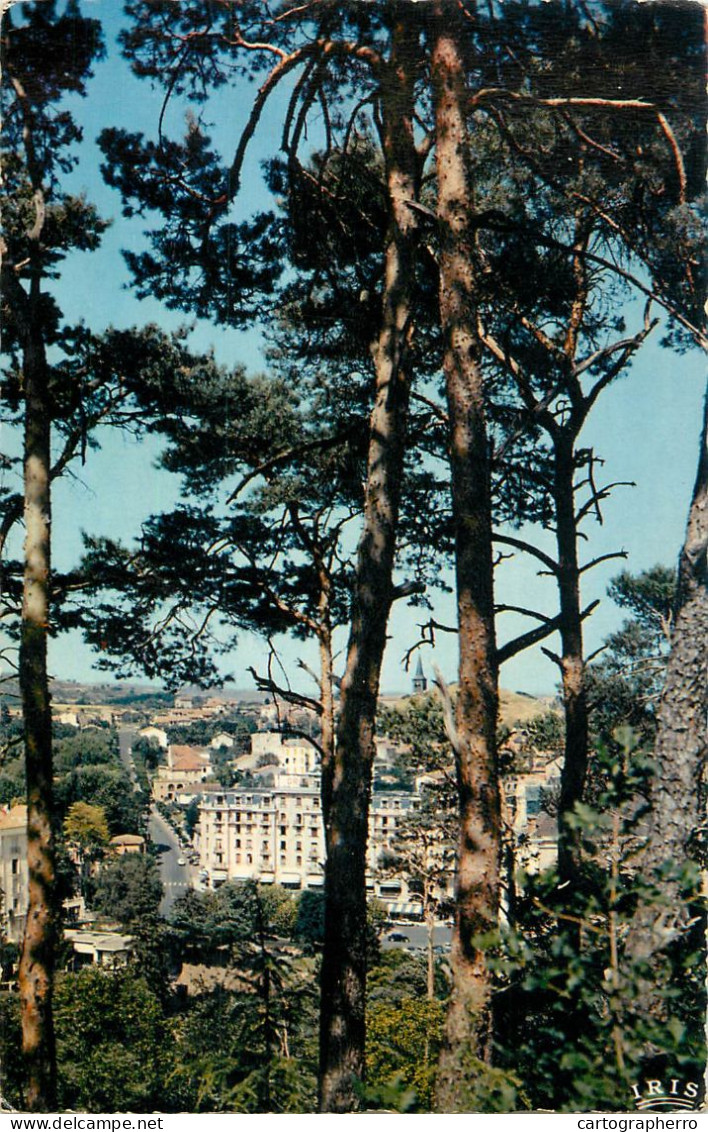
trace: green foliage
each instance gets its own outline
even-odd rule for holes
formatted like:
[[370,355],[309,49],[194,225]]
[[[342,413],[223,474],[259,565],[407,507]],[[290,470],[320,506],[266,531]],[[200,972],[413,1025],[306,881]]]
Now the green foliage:
[[642,629],[649,634],[652,640],[658,644],[661,639],[666,637],[671,624],[676,588],[676,571],[674,567],[667,567],[659,564],[636,575],[624,571],[613,579],[608,589],[609,596],[622,608],[628,609]]
[[15,758],[4,761],[0,773],[0,804],[7,806],[20,802],[25,803],[26,789],[23,758]]
[[184,814],[184,826],[188,838],[191,842],[195,830],[199,824],[199,800],[195,798],[186,806]]
[[390,1112],[404,1113],[416,1110],[417,1095],[415,1089],[407,1086],[402,1073],[398,1072],[382,1083],[377,1084],[371,1083],[359,1084],[357,1091],[362,1100],[365,1111],[380,1109]]
[[608,593],[618,605],[631,613],[631,617],[624,621],[619,630],[609,636],[601,659],[588,669],[588,690],[592,707],[591,722],[595,736],[607,744],[613,742],[612,733],[621,724],[632,726],[646,744],[652,744],[656,729],[656,708],[663,684],[668,653],[676,582],[676,570],[659,565],[635,575],[625,571],[612,581]]
[[176,945],[181,955],[186,959],[208,958],[210,953],[220,941],[220,923],[218,893],[210,892],[199,892],[188,888],[187,892],[177,898],[172,907],[170,915],[170,923],[175,934]]
[[199,995],[186,1012],[176,1021],[175,1034],[174,1066],[171,1077],[170,1086],[177,1098],[180,1110],[196,1113],[224,1111],[228,1106],[224,1095],[228,1089],[233,1068],[240,1060],[242,1036],[238,995],[218,985],[210,992]]
[[155,916],[164,893],[157,866],[150,857],[137,853],[127,853],[105,863],[101,869],[97,878],[93,900],[95,909],[108,918],[117,920],[126,927],[146,917]]
[[57,980],[55,1002],[60,1104],[65,1109],[99,1112],[133,1111],[146,1112],[165,1109],[165,1084],[170,1062],[170,1032],[158,1000],[143,979],[130,970],[106,971],[92,966],[74,975],[63,975]]
[[132,940],[131,969],[145,981],[165,1009],[169,1007],[171,999],[171,978],[176,973],[174,961],[174,939],[172,931],[163,918],[154,911],[146,911],[130,922],[130,932]]
[[164,750],[155,739],[141,736],[131,744],[131,752],[134,758],[139,758],[147,770],[155,771],[161,760]]
[[77,768],[57,779],[55,787],[56,802],[60,812],[67,811],[71,804],[80,801],[99,806],[105,811],[111,835],[122,833],[140,833],[144,816],[145,796],[133,790],[133,784],[124,768],[117,765],[90,765]]
[[191,889],[177,899],[173,906],[170,920],[178,942],[185,954],[195,958],[201,953],[213,952],[220,947],[235,949],[254,938],[255,933],[262,928],[267,937],[289,937],[296,928],[297,907],[291,895],[279,886],[259,885],[249,882],[231,882],[220,886],[216,891],[197,892]]
[[378,731],[389,738],[410,748],[410,753],[405,756],[407,768],[411,770],[431,770],[441,767],[450,767],[452,760],[452,753],[445,729],[441,699],[435,693],[412,697],[403,706],[394,708],[381,707],[377,721]]
[[[410,998],[425,998],[427,993],[427,963],[425,957],[411,953],[399,948],[392,948],[381,951],[378,961],[370,967],[367,977],[367,1000],[371,1006],[381,1003],[400,1006],[403,1000]],[[435,973],[435,998],[444,1002],[449,992],[449,983],[441,965],[437,963]]]
[[[279,939],[293,931],[296,911],[291,895],[275,887],[250,883],[225,885],[213,893],[188,893],[175,903],[171,922],[185,954],[203,955],[220,947],[227,955],[239,989],[233,992],[223,989],[203,999],[192,1016],[186,1018],[180,1048],[179,1089],[193,1098],[194,1111],[234,1110],[248,1112],[278,1111],[287,1112],[313,1109],[315,1101],[316,1029],[316,993],[311,959],[296,959]],[[212,1028],[215,1013],[221,1018],[218,1030]]]
[[[381,1001],[370,1004],[367,1013],[367,1040],[366,1053],[367,1075],[367,1099],[374,1100],[372,1090],[383,1089],[395,1082],[396,1090],[403,1089],[395,1106],[400,1111],[429,1111],[433,1105],[437,1061],[442,1042],[445,1011],[440,1001],[415,998],[404,998],[398,1003]],[[385,1091],[379,1094],[379,1101],[386,1105],[396,1098]]]
[[19,960],[20,948],[18,943],[10,942],[0,939],[0,977],[4,980],[9,979],[16,968]]
[[290,938],[294,932],[297,916],[297,906],[291,894],[286,890],[277,885],[260,886],[259,892],[263,918],[277,937]]
[[55,800],[59,816],[65,818],[71,807],[77,803],[100,807],[104,810],[111,836],[121,833],[141,833],[147,796],[134,790],[128,774],[120,759],[115,729],[105,730],[92,728],[73,733],[57,741],[55,749]]
[[[136,749],[132,745],[131,752],[136,780],[140,790],[144,798],[149,798],[151,790],[151,782],[145,755],[145,748]],[[148,762],[157,764],[157,760],[153,752],[148,752]]]
[[15,993],[0,992],[0,1094],[6,1103],[21,1111],[23,1107],[23,1094],[26,1078],[26,1073],[21,1051],[22,1045],[19,998]]
[[[668,913],[661,876],[647,878],[640,875],[642,822],[651,763],[628,728],[615,733],[613,746],[597,749],[591,802],[577,804],[570,820],[581,836],[584,872],[570,893],[559,887],[555,873],[526,878],[515,921],[489,959],[497,974],[498,1067],[520,1079],[522,1095],[532,1107],[560,1111],[622,1111],[628,1106],[631,1086],[646,1066],[646,1049],[654,1049],[654,1066],[663,1065],[675,1075],[686,1072],[700,1080],[703,1054],[701,964],[691,930],[667,945],[662,960],[651,963],[632,951],[632,922],[638,905],[648,905],[657,920]],[[649,1015],[642,1007],[642,985],[647,978],[661,981],[661,1013]],[[686,885],[696,882],[686,875]]]
[[[199,1112],[239,1111],[248,1112],[263,1111],[263,1096],[266,1089],[270,1097],[270,1112],[313,1112],[316,1105],[316,1018],[312,993],[300,995],[296,988],[304,982],[311,986],[315,974],[306,966],[293,978],[289,976],[285,984],[285,998],[275,1008],[280,1039],[278,1051],[263,1059],[259,1039],[262,1035],[262,1000],[246,991],[227,990],[222,986],[201,994],[177,1023],[173,1073],[170,1082],[171,1091],[175,1093],[182,1111]],[[295,1005],[290,1017],[282,1010],[292,989],[296,992]]]
[[565,730],[563,717],[560,712],[549,709],[540,715],[522,724],[517,725],[524,733],[524,743],[522,749],[555,756],[563,752],[565,739]]
[[169,732],[169,743],[202,746],[208,745],[215,736],[222,733],[233,736],[235,746],[227,748],[228,757],[232,758],[240,754],[247,753],[250,749],[250,736],[256,728],[255,722],[250,718],[239,715],[229,717],[221,716],[208,720],[196,720],[188,724],[170,725]]
[[55,772],[60,776],[69,773],[74,769],[115,764],[118,757],[117,737],[114,731],[109,732],[92,728],[79,731],[73,730],[67,735],[57,741],[55,747]]
[[[325,927],[325,896],[323,890],[306,890],[299,895],[296,907],[297,911],[292,933],[295,939],[308,949],[320,949],[324,943]],[[387,919],[387,913],[383,905],[378,900],[367,900],[367,962],[371,967],[380,961],[380,936]]]
[[301,893],[297,901],[297,913],[294,928],[294,935],[297,940],[311,947],[322,945],[324,941],[325,921],[325,901],[323,892],[306,890]]
[[63,824],[64,834],[67,840],[75,842],[83,852],[94,850],[104,846],[108,843],[110,836],[105,810],[101,807],[82,802],[76,802],[70,806]]
[[459,1080],[460,1084],[457,1099],[457,1112],[479,1112],[497,1114],[527,1111],[531,1106],[526,1095],[519,1075],[511,1069],[492,1066],[476,1057],[468,1047],[462,1047],[458,1051]]
[[21,718],[11,718],[7,704],[2,704],[2,708],[0,708],[0,754],[4,758],[22,741],[24,732],[24,725]]
[[263,1098],[267,1091],[269,1102],[268,1112],[290,1114],[316,1112],[317,1082],[312,1061],[308,1067],[298,1058],[274,1057],[266,1067],[259,1066],[233,1088],[230,1094],[230,1106],[234,1111],[248,1113],[264,1112]]

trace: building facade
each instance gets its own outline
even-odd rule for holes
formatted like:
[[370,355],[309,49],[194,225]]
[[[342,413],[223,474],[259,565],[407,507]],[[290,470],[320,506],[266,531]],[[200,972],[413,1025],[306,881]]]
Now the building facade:
[[545,807],[548,801],[559,794],[562,760],[558,757],[541,762],[528,772],[506,776],[503,780],[503,803],[505,824],[512,831],[515,866],[528,874],[535,874],[555,866],[557,862],[558,839],[557,818],[548,813]]
[[170,745],[167,752],[167,765],[158,767],[153,783],[153,795],[156,801],[188,804],[191,799],[198,796],[201,786],[212,773],[211,754],[207,748],[199,748],[182,745]]
[[258,879],[264,883],[276,883],[295,890],[322,887],[324,871],[324,840],[318,775],[278,775],[278,786],[216,792],[201,799],[199,824],[195,840],[200,859],[200,867],[208,873],[210,884],[215,887],[229,879]]
[[[214,888],[228,880],[254,879],[266,884],[275,883],[294,891],[321,889],[324,882],[325,843],[321,807],[319,773],[295,774],[285,772],[276,775],[273,785],[211,792],[202,796],[195,842],[202,874]],[[397,826],[418,804],[417,796],[409,793],[386,791],[373,796],[370,809],[367,857],[367,889],[369,894],[387,902],[413,907],[416,898],[404,876],[388,877],[380,871],[381,860],[391,849]]]
[[25,925],[29,900],[29,891],[27,857],[27,806],[18,804],[0,816],[0,880],[2,920],[2,929],[8,941],[17,943],[21,941]]
[[318,764],[318,753],[314,745],[304,740],[290,739],[275,731],[259,731],[251,735],[251,754],[254,760],[254,767],[260,761],[270,756],[282,771],[290,774],[305,775],[316,773]]

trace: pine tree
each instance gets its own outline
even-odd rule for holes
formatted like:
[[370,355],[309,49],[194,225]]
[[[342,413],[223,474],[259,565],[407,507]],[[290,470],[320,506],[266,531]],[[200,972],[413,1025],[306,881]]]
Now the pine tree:
[[[85,92],[93,61],[102,53],[98,22],[82,18],[76,5],[70,2],[62,15],[54,3],[28,5],[17,21],[10,10],[5,11],[2,30],[3,150],[8,196],[3,222],[2,275],[6,345],[18,359],[21,380],[18,394],[24,421],[24,483],[23,500],[25,539],[19,674],[24,718],[28,821],[29,907],[19,972],[24,1053],[28,1076],[26,1103],[31,1111],[52,1111],[56,1104],[56,1064],[52,1012],[54,960],[58,922],[55,851],[53,829],[51,713],[47,673],[47,639],[51,613],[50,546],[52,460],[51,447],[52,420],[60,414],[65,392],[47,355],[49,347],[61,342],[60,313],[46,283],[69,250],[96,248],[104,226],[88,203],[61,190],[61,175],[75,164],[70,150],[81,134],[70,114],[60,108],[63,94]],[[11,496],[7,501],[2,534],[7,533],[18,514],[18,499]]]

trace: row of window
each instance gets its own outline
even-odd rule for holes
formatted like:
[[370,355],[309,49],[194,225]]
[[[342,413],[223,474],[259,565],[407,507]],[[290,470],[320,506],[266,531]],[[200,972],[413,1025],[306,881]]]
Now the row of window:
[[[235,840],[235,848],[237,851],[244,847],[247,850],[253,850],[253,842],[247,839],[244,846],[242,837]],[[270,842],[265,840],[261,842],[261,855],[264,856],[270,852]],[[303,846],[302,841],[296,841],[295,848],[295,852],[302,852]],[[279,847],[281,851],[287,851],[287,844],[285,840],[280,840]],[[223,845],[220,841],[215,844],[215,852],[223,851]],[[317,856],[317,848],[310,848],[310,856]]]
[[[273,796],[265,795],[217,795],[212,804],[219,806],[228,805],[230,809],[234,806],[252,807],[261,809],[270,807],[274,802]],[[300,807],[307,805],[314,809],[320,809],[321,800],[317,794],[308,794],[307,796],[299,795],[288,795],[291,802]]]
[[[243,854],[237,852],[234,859],[236,865],[244,864],[247,865],[254,865],[253,852],[247,852]],[[265,866],[269,866],[271,862],[271,858],[270,854],[266,853],[260,856],[258,863]],[[315,868],[318,864],[318,855],[312,852],[308,857],[308,864]],[[285,853],[281,853],[279,859],[279,863],[284,866],[290,864]],[[302,867],[303,863],[303,856],[298,854],[295,858],[295,867]],[[218,863],[222,863],[220,857]]]

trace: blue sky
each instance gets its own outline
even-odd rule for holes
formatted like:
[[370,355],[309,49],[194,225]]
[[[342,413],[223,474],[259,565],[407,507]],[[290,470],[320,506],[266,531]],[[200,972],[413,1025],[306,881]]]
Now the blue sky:
[[[681,357],[659,347],[661,328],[657,328],[625,377],[601,397],[582,439],[607,460],[602,474],[608,480],[635,480],[636,489],[619,489],[604,507],[604,524],[589,526],[588,558],[624,548],[628,554],[627,563],[609,563],[585,576],[583,603],[603,597],[609,580],[624,566],[633,571],[676,560],[682,538],[696,465],[706,362],[697,351]],[[96,135],[105,125],[126,126],[155,135],[161,95],[133,77],[118,56],[113,40],[123,6],[115,0],[94,0],[83,8],[104,21],[109,58],[97,65],[88,100],[72,100],[72,108],[86,130],[80,164],[72,179],[113,223],[98,252],[70,257],[61,274],[61,301],[68,320],[83,318],[92,329],[158,322],[167,329],[190,321],[152,301],[138,301],[131,289],[120,249],[141,247],[142,220],[123,220],[118,195],[101,183]],[[125,435],[111,434],[75,476],[56,484],[54,504],[54,557],[57,567],[69,566],[80,549],[80,530],[131,540],[147,515],[175,504],[180,488],[176,478],[154,468],[158,442],[139,443]],[[517,557],[497,571],[498,600],[526,606],[535,602],[548,611],[555,612],[554,583],[537,576],[535,566]],[[200,348],[213,346],[218,359],[228,364],[244,363],[252,370],[263,368],[259,335],[195,324],[193,343]],[[408,690],[411,678],[402,671],[401,656],[414,641],[422,614],[399,603],[394,612],[382,683],[384,690]],[[502,672],[502,686],[534,693],[550,693],[556,685],[556,669],[537,649],[510,662]],[[106,679],[92,669],[93,656],[74,635],[51,643],[51,662],[54,675],[64,679]],[[261,189],[259,163],[279,134],[276,106],[262,121],[244,171],[243,211],[257,204]],[[219,143],[226,156],[233,152],[250,99],[222,92],[206,117],[220,122]],[[243,638],[227,665],[240,688],[249,686],[246,664],[265,666],[266,648],[254,638]],[[588,652],[596,648],[622,617],[607,599],[587,625]],[[434,654],[426,648],[421,654],[429,674],[434,661],[449,680],[455,679],[455,640],[443,635]],[[436,617],[448,623],[455,618],[450,600],[436,608]],[[283,642],[283,656],[292,664],[304,646]],[[628,326],[638,328],[642,309],[628,309]],[[500,621],[500,640],[506,636],[506,621]]]

